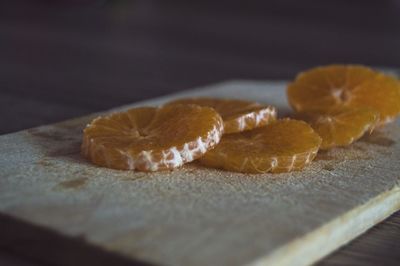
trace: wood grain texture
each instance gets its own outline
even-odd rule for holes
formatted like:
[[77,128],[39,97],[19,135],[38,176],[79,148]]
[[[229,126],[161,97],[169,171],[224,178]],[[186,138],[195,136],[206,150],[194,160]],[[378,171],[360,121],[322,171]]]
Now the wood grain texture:
[[[2,214],[17,218],[59,235],[66,240],[80,238],[89,246],[99,247],[124,258],[164,265],[214,265],[273,264],[277,262],[305,264],[315,261],[364,231],[400,208],[400,194],[399,189],[400,129],[398,121],[347,148],[341,148],[319,154],[315,162],[304,171],[286,174],[247,175],[203,168],[193,163],[179,170],[149,174],[110,170],[94,166],[82,159],[79,153],[82,127],[94,116],[91,116],[0,137],[0,164],[2,168],[0,183],[0,209]],[[249,82],[239,81],[225,83],[147,102],[140,104],[158,104],[177,96],[200,95],[249,99],[276,105],[283,115],[289,112],[284,94],[285,82]],[[10,229],[17,236],[19,231]]]

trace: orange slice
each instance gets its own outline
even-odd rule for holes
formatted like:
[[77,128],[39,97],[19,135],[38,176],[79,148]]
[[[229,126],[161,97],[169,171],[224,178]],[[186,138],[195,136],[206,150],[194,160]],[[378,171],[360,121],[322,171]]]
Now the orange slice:
[[131,109],[125,112],[117,113],[95,119],[85,128],[82,147],[82,154],[97,165],[117,169],[148,171],[153,171],[176,168],[201,156],[219,142],[223,132],[223,120],[214,109],[195,105],[176,105],[157,108],[147,107]]
[[400,84],[398,80],[394,78],[372,70],[366,67],[354,65],[329,65],[331,66],[318,67],[299,74],[296,78],[294,82],[289,85],[287,90],[289,102],[294,109],[299,112],[306,112],[329,113],[333,109],[345,107],[358,107],[374,109],[379,113],[379,123],[383,124],[394,119],[400,112]]
[[337,146],[345,146],[350,144],[362,137],[367,132],[371,133],[377,123],[378,113],[374,111],[366,109],[346,109],[342,110],[337,110],[328,114],[302,113],[299,116],[306,120],[319,135],[322,138],[321,149],[328,149]]
[[260,104],[255,102],[229,99],[203,98],[188,98],[184,99],[179,99],[167,104],[196,104],[202,106],[212,107],[220,114],[224,121],[224,133],[226,134],[240,132],[264,126],[276,119],[277,112],[275,107]]
[[251,173],[280,172],[287,172],[301,169],[312,161],[316,154],[321,143],[321,139],[308,124],[303,121],[285,119],[283,120],[278,120],[264,127],[240,133],[225,135],[217,146],[208,152],[202,157],[199,160],[203,165],[233,171]]

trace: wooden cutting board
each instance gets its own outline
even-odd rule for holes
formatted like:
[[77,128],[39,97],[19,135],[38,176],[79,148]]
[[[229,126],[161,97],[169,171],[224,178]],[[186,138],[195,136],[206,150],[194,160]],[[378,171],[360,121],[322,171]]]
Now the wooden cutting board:
[[[95,116],[89,116],[51,125],[0,136],[0,231],[1,245],[19,252],[62,265],[88,264],[105,265],[120,265],[138,263],[162,265],[306,265],[316,261],[362,233],[400,208],[400,129],[398,121],[348,147],[320,153],[312,165],[300,172],[281,174],[269,174],[251,175],[208,169],[192,164],[171,172],[139,173],[99,168],[82,159],[79,153],[82,128]],[[288,114],[284,82],[263,82],[235,81],[215,85],[141,103],[135,105],[154,105],[178,97],[201,95],[254,100],[276,105],[282,115]]]

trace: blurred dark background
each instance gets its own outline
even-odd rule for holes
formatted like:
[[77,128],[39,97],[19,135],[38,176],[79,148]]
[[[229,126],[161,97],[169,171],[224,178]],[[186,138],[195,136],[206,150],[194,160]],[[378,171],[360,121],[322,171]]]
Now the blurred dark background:
[[400,67],[400,1],[334,0],[229,1],[158,1],[154,0],[126,1],[63,0],[31,1],[0,1],[0,118],[2,122],[0,133],[5,133],[84,114],[193,87],[230,79],[291,79],[298,71],[321,64],[338,63],[357,63],[375,66]]

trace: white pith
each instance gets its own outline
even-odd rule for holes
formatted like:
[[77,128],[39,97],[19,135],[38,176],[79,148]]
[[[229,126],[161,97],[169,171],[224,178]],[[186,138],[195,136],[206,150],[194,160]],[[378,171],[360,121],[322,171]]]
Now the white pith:
[[[235,128],[237,128],[239,132],[245,130],[247,125],[248,125],[249,121],[253,122],[254,120],[255,127],[254,125],[255,128],[266,122],[272,118],[276,118],[276,110],[273,106],[268,106],[268,107],[257,111],[248,113],[236,118],[235,122],[236,124]],[[229,120],[228,123],[230,122]]]

